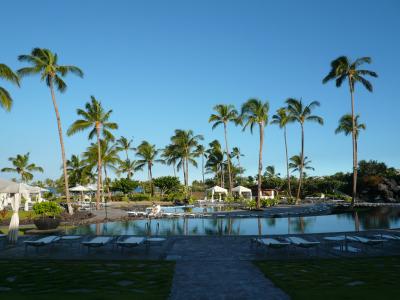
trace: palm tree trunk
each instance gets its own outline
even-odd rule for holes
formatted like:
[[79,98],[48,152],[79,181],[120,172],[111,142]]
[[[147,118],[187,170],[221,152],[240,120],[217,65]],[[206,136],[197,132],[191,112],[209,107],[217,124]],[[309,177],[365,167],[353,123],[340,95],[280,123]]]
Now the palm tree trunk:
[[96,203],[96,208],[97,210],[100,209],[100,196],[102,185],[102,166],[101,153],[100,134],[100,125],[96,123],[97,144],[98,152],[98,168],[97,166],[98,172],[97,184]]
[[224,169],[224,165],[222,162],[221,167],[221,187],[224,188],[225,182],[225,173],[224,175],[225,171]]
[[260,140],[259,151],[259,155],[258,174],[258,194],[257,201],[256,205],[258,210],[260,207],[260,203],[262,191],[262,157],[264,138],[264,124],[260,123],[259,126]]
[[300,200],[301,188],[303,176],[304,158],[304,128],[302,123],[301,125],[301,156],[300,173],[299,178],[298,189],[296,199],[296,204],[298,204]]
[[232,182],[231,166],[230,159],[230,154],[228,145],[227,134],[227,127],[225,122],[224,125],[224,132],[225,142],[227,158],[228,166],[228,170],[229,184],[229,188],[228,190],[230,196],[231,192],[231,191],[233,187]]
[[148,169],[150,182],[151,188],[151,195],[154,196],[154,190],[152,178],[152,174],[151,163],[148,163]]
[[204,154],[202,154],[202,174],[203,186],[205,182],[204,171]]
[[354,92],[353,87],[351,83],[351,77],[349,77],[349,83],[351,98],[351,103],[352,123],[352,134],[353,154],[353,181],[352,194],[352,198],[351,205],[354,206],[356,201],[357,187],[357,152],[356,131],[355,125],[354,98]]
[[188,165],[189,167],[189,162],[187,156],[186,159],[186,167],[185,165],[186,169],[186,187],[188,191],[189,182],[188,184],[189,178],[189,169]]
[[66,200],[68,208],[68,212],[71,216],[73,213],[73,209],[70,200],[69,187],[67,169],[65,154],[65,149],[64,145],[62,129],[60,116],[55,96],[53,84],[53,78],[51,78],[50,83],[50,87],[52,100],[56,116],[58,128],[59,137],[61,149],[63,168],[64,181],[65,189]]
[[105,164],[103,167],[104,169],[105,180],[107,188],[108,199],[110,203],[112,201],[111,199],[111,195],[109,187],[108,178]]
[[176,175],[176,166],[174,161],[173,163],[172,166],[173,164],[173,169],[174,177],[178,177]]
[[288,186],[288,195],[291,199],[292,198],[291,191],[291,186],[289,170],[288,154],[287,141],[286,130],[286,126],[284,126],[284,141],[285,145],[286,163],[287,174]]

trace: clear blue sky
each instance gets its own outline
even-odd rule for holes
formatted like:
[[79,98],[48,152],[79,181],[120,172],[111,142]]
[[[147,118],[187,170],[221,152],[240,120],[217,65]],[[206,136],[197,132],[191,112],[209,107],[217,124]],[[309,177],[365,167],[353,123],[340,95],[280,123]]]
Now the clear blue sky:
[[[374,93],[370,94],[358,86],[356,92],[356,109],[367,126],[367,131],[362,133],[359,144],[359,159],[378,159],[392,166],[400,167],[398,156],[400,144],[398,137],[400,103],[399,99],[400,1],[242,1],[16,1],[2,2],[1,61],[16,69],[22,66],[17,60],[17,55],[29,53],[33,47],[47,47],[58,53],[60,64],[75,64],[85,71],[85,79],[79,79],[72,76],[65,78],[70,87],[64,95],[57,94],[64,130],[76,119],[75,110],[89,100],[89,95],[95,95],[105,107],[114,110],[112,119],[121,125],[117,135],[133,136],[136,145],[145,139],[161,148],[166,145],[175,128],[190,129],[205,136],[205,144],[214,139],[222,139],[222,127],[212,131],[208,119],[214,105],[220,103],[229,103],[239,106],[250,97],[269,99],[272,114],[287,97],[303,97],[304,101],[318,100],[322,105],[316,112],[325,118],[324,127],[313,124],[306,124],[306,155],[310,157],[316,170],[313,175],[322,175],[351,170],[351,138],[333,134],[339,117],[350,110],[349,92],[346,87],[338,89],[332,84],[322,85],[321,81],[328,71],[330,61],[340,55],[352,57],[371,56],[374,63],[368,67],[378,72],[379,78],[373,79]],[[37,76],[23,80],[22,87],[18,89],[4,82],[0,83],[12,93],[15,103],[11,113],[0,110],[1,139],[0,154],[0,168],[8,165],[7,158],[20,153],[31,152],[32,161],[45,168],[45,174],[35,178],[55,177],[60,174],[61,159],[55,118],[49,91]],[[255,175],[257,167],[258,137],[233,126],[229,128],[230,145],[240,147],[245,156],[241,162],[249,175]],[[265,135],[264,165],[275,165],[278,171],[284,174],[284,153],[282,132],[276,126],[268,126]],[[88,146],[87,133],[65,138],[67,156],[80,153]],[[299,154],[300,131],[297,125],[289,125],[288,134],[290,155]],[[171,174],[172,170],[165,166],[155,165],[154,176]],[[200,170],[191,168],[191,179],[200,178]],[[146,178],[144,173],[136,174],[136,178]],[[12,177],[3,173],[1,177]]]

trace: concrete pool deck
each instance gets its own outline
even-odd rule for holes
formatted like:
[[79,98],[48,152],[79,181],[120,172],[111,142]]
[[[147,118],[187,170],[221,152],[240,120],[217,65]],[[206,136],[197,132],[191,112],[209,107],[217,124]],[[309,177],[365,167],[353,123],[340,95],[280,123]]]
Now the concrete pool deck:
[[[25,252],[23,241],[30,237],[22,237],[16,246],[6,245],[0,246],[0,260],[18,259],[38,260],[43,259],[66,260],[168,260],[176,262],[176,266],[170,299],[290,299],[287,295],[273,285],[269,279],[264,276],[252,262],[256,260],[284,260],[333,258],[368,256],[398,255],[400,251],[400,241],[389,241],[373,247],[364,246],[359,243],[351,243],[352,247],[362,250],[358,252],[346,252],[333,249],[337,244],[325,241],[322,237],[331,236],[337,236],[343,234],[365,236],[370,236],[387,233],[400,235],[400,230],[374,230],[374,231],[296,235],[290,235],[302,237],[312,241],[320,241],[321,245],[318,250],[292,247],[288,251],[284,249],[269,249],[255,244],[252,240],[259,236],[176,236],[166,237],[165,241],[148,245],[142,245],[130,249],[126,249],[122,252],[111,245],[89,251],[85,248],[81,247],[79,241],[68,244],[56,244],[52,247],[36,249],[29,249]],[[278,237],[282,239],[289,235],[281,235]]]

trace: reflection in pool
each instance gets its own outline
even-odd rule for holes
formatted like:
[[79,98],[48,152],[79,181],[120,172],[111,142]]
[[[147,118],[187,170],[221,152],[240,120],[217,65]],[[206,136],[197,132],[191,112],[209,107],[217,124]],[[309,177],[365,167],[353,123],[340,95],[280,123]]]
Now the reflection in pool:
[[169,218],[146,220],[135,220],[86,225],[69,230],[69,234],[138,235],[262,235],[300,233],[316,233],[350,231],[354,231],[372,229],[379,229],[400,228],[400,210],[391,208],[379,208],[363,211],[330,215],[303,217],[277,218],[267,218],[263,217],[257,218],[239,218],[231,217],[217,218],[213,217],[209,218]]

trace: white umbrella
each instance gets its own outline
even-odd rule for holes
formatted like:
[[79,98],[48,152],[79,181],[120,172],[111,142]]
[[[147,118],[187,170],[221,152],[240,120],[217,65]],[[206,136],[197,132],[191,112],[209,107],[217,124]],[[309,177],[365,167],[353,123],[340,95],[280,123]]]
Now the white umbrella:
[[19,221],[19,217],[18,213],[20,205],[21,197],[19,193],[16,193],[13,198],[11,204],[13,212],[13,214],[10,222],[9,229],[8,237],[10,243],[16,243],[18,238]]
[[84,192],[88,192],[92,190],[88,188],[80,185],[78,185],[76,186],[69,189],[69,190],[73,192],[80,192],[81,194],[81,199],[83,202],[84,196]]

